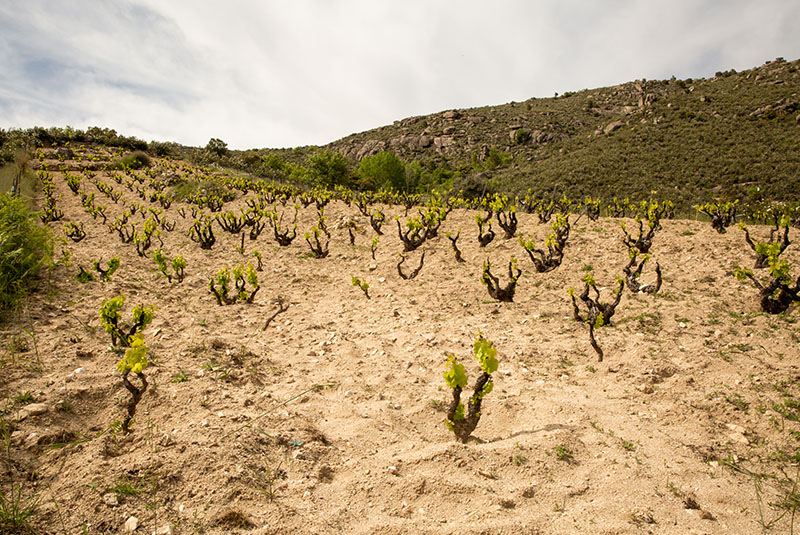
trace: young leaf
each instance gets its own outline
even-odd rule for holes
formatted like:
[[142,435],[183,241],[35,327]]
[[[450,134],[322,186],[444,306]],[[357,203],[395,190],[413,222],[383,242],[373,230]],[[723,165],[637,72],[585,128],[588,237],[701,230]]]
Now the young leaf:
[[[457,386],[464,388],[467,383],[467,376],[464,367],[458,361],[456,355],[450,354],[447,361],[447,368],[443,375],[447,385],[451,388],[456,388]],[[462,419],[463,417],[463,407],[462,409]]]

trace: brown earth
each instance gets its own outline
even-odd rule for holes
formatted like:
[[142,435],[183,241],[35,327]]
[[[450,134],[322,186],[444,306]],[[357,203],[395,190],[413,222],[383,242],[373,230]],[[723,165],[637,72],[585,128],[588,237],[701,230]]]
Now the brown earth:
[[[628,258],[617,219],[581,220],[573,227],[563,265],[552,273],[538,275],[516,240],[495,239],[485,250],[478,247],[473,211],[453,210],[436,238],[424,244],[425,264],[417,279],[404,281],[395,272],[401,246],[393,219],[403,208],[386,206],[387,222],[373,261],[369,249],[374,233],[362,216],[354,248],[344,228],[333,230],[329,258],[313,259],[302,236],[317,220],[313,205],[300,210],[297,240],[280,248],[267,230],[240,255],[239,238],[215,228],[217,243],[207,252],[188,239],[190,206],[177,202],[163,215],[178,226],[162,235],[168,259],[181,252],[188,264],[183,284],[169,283],[150,258],[143,258],[86,212],[57,171],[54,178],[65,220],[50,225],[58,236],[64,221],[83,222],[88,235],[81,243],[63,242],[71,263],[57,269],[2,335],[4,362],[0,379],[10,443],[3,462],[3,491],[15,483],[41,500],[31,523],[41,533],[123,533],[130,516],[138,518],[138,533],[387,533],[688,534],[790,532],[791,512],[769,526],[796,497],[798,425],[792,403],[800,397],[797,311],[777,317],[759,312],[756,289],[732,276],[733,265],[751,265],[754,258],[737,229],[719,236],[707,222],[665,220],[650,252],[663,268],[665,284],[657,295],[625,293],[612,325],[596,333],[607,358],[600,364],[588,341],[588,327],[574,320],[566,288],[579,288],[586,268],[592,267],[599,286],[612,287]],[[142,398],[130,435],[110,428],[123,417],[128,397],[97,313],[104,299],[125,295],[124,319],[137,303],[157,306],[154,322],[143,332],[153,360],[145,373],[151,385]],[[484,399],[482,419],[468,444],[458,444],[443,422],[450,395],[442,376],[447,352],[458,354],[472,383],[479,372],[470,347],[478,332],[494,342],[500,362],[493,391]],[[265,255],[255,303],[218,306],[206,285],[219,268],[249,261],[256,247]],[[481,264],[489,257],[499,273],[513,255],[524,272],[513,303],[493,302],[480,280]],[[77,268],[115,257],[122,262],[112,282],[76,283]],[[550,228],[521,213],[520,232],[542,244]],[[359,211],[336,200],[326,208],[329,226]],[[465,264],[456,263],[443,232],[460,230]],[[108,207],[109,224],[123,211],[82,177],[83,187]],[[155,207],[98,171],[96,175],[132,201]],[[291,306],[262,330],[283,295]],[[350,283],[353,276],[368,281],[370,300]],[[795,245],[783,254],[795,266],[800,259]],[[242,195],[224,209],[246,206]],[[408,265],[417,266],[419,251],[410,253]],[[751,228],[763,240],[768,228]],[[652,281],[652,268],[645,268],[644,282]]]

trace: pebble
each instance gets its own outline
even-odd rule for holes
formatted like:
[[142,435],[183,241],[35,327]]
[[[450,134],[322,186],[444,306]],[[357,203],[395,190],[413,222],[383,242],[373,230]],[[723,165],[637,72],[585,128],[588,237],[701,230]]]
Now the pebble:
[[137,529],[139,524],[139,520],[135,516],[131,516],[125,522],[123,527],[126,532],[133,532]]
[[22,410],[21,408],[20,413],[25,412],[29,415],[33,416],[40,415],[46,413],[49,409],[48,405],[44,403],[34,403],[26,405]]
[[110,506],[115,506],[119,505],[119,501],[118,497],[116,493],[108,493],[104,495],[103,496],[103,502]]

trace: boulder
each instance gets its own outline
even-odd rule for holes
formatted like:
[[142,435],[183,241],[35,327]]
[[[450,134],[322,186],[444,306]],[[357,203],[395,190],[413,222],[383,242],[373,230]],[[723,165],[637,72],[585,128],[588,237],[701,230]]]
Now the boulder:
[[626,124],[622,121],[616,121],[606,125],[603,129],[603,133],[605,134],[609,134],[615,131],[625,125]]
[[433,143],[434,147],[440,152],[448,149],[455,145],[455,141],[453,136],[441,136],[434,138]]
[[385,150],[386,144],[384,141],[372,139],[365,142],[362,146],[357,152],[355,156],[357,160],[360,160],[367,156],[372,155]]

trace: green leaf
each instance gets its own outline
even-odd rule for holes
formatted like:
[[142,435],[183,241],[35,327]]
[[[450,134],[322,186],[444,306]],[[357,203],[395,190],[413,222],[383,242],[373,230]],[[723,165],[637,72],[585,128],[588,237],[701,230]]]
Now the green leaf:
[[457,386],[464,388],[467,384],[467,376],[464,367],[458,361],[456,355],[450,354],[447,361],[447,368],[443,375],[447,385],[451,388],[456,388]]
[[474,356],[478,361],[483,371],[488,374],[492,374],[498,369],[499,363],[496,358],[497,350],[492,343],[479,334],[474,343],[473,348]]
[[136,335],[132,340],[131,347],[127,349],[123,358],[118,363],[117,368],[120,373],[124,373],[130,371],[137,374],[142,372],[147,367],[148,362],[146,357],[148,350],[144,343],[141,335]]

